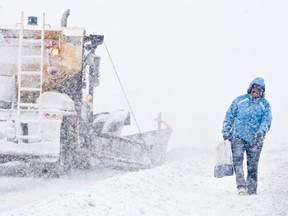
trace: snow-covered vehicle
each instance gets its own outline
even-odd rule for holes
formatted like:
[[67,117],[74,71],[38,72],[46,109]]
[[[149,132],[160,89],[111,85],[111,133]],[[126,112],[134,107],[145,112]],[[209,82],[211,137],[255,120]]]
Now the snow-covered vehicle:
[[[165,156],[166,149],[172,130],[168,125],[164,130],[158,126],[158,130],[125,136],[121,136],[122,126],[130,124],[130,111],[119,110],[111,113],[93,113],[93,89],[99,85],[99,66],[100,58],[95,53],[97,46],[102,44],[104,39],[102,35],[87,34],[83,28],[75,28],[67,27],[67,18],[70,14],[68,9],[63,15],[60,27],[52,27],[45,23],[45,14],[43,14],[42,24],[38,25],[37,17],[28,17],[28,25],[24,24],[24,16],[22,12],[21,23],[11,26],[0,26],[0,157],[0,169],[14,163],[26,164],[25,168],[41,167],[41,172],[66,172],[73,169],[97,166],[124,166],[142,168],[152,167],[161,164]],[[160,118],[158,124],[162,124]]]

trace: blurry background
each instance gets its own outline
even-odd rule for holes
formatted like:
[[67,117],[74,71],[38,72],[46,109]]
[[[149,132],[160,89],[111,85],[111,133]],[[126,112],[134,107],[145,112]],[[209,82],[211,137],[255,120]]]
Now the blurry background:
[[[21,20],[21,11],[28,15],[41,17],[45,12],[47,23],[53,26],[60,26],[62,13],[69,8],[68,27],[84,27],[88,33],[101,34],[105,36],[105,43],[110,53],[135,115],[141,131],[157,129],[157,124],[153,120],[161,111],[163,119],[175,130],[169,147],[173,148],[180,146],[195,146],[214,147],[222,138],[221,132],[222,124],[226,111],[234,98],[245,93],[251,81],[258,76],[263,77],[266,82],[266,97],[272,106],[273,121],[271,130],[267,137],[267,144],[283,143],[288,141],[286,124],[288,120],[287,82],[288,60],[288,2],[284,0],[269,1],[265,0],[244,0],[240,1],[222,0],[217,1],[209,0],[196,1],[192,0],[161,0],[157,1],[149,0],[142,1],[138,0],[98,0],[93,2],[88,0],[64,2],[52,0],[46,2],[33,0],[17,1],[0,0],[0,24],[15,24]],[[96,112],[108,111],[112,112],[117,109],[128,109],[128,107],[104,45],[100,45],[96,53],[102,57],[101,68],[100,86],[95,89],[96,95],[95,101]],[[134,121],[131,128],[124,129],[124,133],[138,132]]]

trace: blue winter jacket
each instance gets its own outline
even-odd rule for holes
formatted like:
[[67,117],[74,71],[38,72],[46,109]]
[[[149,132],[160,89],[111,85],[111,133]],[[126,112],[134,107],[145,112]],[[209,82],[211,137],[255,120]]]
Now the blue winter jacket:
[[[252,142],[255,138],[256,134],[261,133],[263,140],[266,134],[269,130],[271,126],[272,117],[271,112],[270,104],[265,98],[265,86],[264,79],[258,77],[251,82],[247,91],[247,94],[237,97],[232,103],[227,112],[224,120],[223,127],[222,131],[223,137],[230,137],[228,138],[236,137],[241,139],[247,142]],[[262,96],[257,99],[253,99],[251,95],[250,95],[253,84],[261,85],[263,91]]]

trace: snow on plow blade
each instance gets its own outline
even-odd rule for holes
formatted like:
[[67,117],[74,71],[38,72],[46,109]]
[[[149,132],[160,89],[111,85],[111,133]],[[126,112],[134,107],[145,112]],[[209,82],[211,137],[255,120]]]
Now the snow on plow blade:
[[102,165],[106,167],[109,166],[123,168],[148,168],[160,165],[164,162],[165,158],[167,145],[171,136],[172,132],[172,128],[168,128],[159,130],[150,131],[140,134],[134,134],[122,137],[110,136],[105,134],[99,135],[95,138],[95,143],[97,143],[97,147],[95,149],[91,154],[91,158],[99,160]]

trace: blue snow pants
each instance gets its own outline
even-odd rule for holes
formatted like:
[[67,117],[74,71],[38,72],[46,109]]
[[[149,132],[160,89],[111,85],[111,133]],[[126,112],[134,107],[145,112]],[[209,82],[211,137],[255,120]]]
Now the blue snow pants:
[[[238,189],[243,188],[247,189],[249,195],[258,193],[257,192],[257,184],[258,168],[258,164],[260,156],[261,151],[263,146],[263,141],[259,140],[255,140],[252,142],[247,142],[243,140],[238,138],[234,138],[232,141],[232,150],[233,164],[235,172],[236,180],[237,187]],[[244,155],[245,151],[246,152],[247,162],[247,179],[245,180],[243,165]]]

